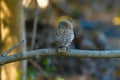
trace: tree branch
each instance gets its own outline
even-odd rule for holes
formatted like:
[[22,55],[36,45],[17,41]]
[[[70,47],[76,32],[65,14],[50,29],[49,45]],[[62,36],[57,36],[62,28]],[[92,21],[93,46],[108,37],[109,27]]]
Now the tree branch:
[[21,40],[21,41],[17,43],[10,48],[0,55],[1,56],[6,56],[14,49],[20,45],[25,41],[23,40]]
[[83,58],[120,58],[120,50],[113,50],[105,51],[107,50],[102,51],[98,51],[86,50],[70,50],[65,53],[56,53],[58,52],[54,49],[40,49],[38,50],[26,51],[17,53],[12,55],[6,56],[0,56],[0,66],[1,66],[8,63],[22,60],[34,58],[38,56],[69,56]]

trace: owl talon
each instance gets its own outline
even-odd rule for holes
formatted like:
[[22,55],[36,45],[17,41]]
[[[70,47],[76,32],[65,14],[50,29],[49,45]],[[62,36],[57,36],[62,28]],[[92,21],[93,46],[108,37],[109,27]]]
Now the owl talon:
[[61,48],[63,49],[59,48],[58,47],[58,51],[59,53],[66,52],[66,48]]
[[67,48],[68,53],[71,49],[70,47],[67,47]]

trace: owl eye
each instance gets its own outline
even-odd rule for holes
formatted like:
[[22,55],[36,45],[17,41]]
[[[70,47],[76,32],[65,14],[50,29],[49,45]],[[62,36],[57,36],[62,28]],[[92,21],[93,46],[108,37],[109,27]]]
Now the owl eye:
[[67,28],[68,27],[66,22],[60,22],[59,25],[60,28]]
[[68,25],[64,22],[60,22],[58,26],[62,28],[68,27],[66,26]]

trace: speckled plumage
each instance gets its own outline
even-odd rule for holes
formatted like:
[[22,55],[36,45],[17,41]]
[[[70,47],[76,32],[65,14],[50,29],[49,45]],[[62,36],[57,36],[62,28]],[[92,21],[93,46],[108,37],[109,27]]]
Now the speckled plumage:
[[73,26],[71,22],[66,20],[62,21],[60,21],[58,25],[58,28],[55,34],[55,40],[57,44],[58,48],[58,52],[66,52],[66,48],[68,48],[74,38]]

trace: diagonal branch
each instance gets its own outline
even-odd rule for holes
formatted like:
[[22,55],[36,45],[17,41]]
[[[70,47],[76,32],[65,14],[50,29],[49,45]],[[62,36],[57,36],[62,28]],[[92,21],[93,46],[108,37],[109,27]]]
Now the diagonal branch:
[[55,49],[41,49],[37,50],[27,51],[17,53],[9,56],[1,56],[0,59],[0,66],[1,66],[8,63],[22,60],[29,59],[39,56],[69,56],[83,58],[120,58],[120,50],[113,50],[105,51],[107,50],[102,51],[98,51],[84,50],[70,50],[65,53],[57,53]]
[[21,40],[21,41],[17,43],[10,48],[0,55],[1,56],[6,56],[14,49],[20,45],[25,41],[23,40]]

